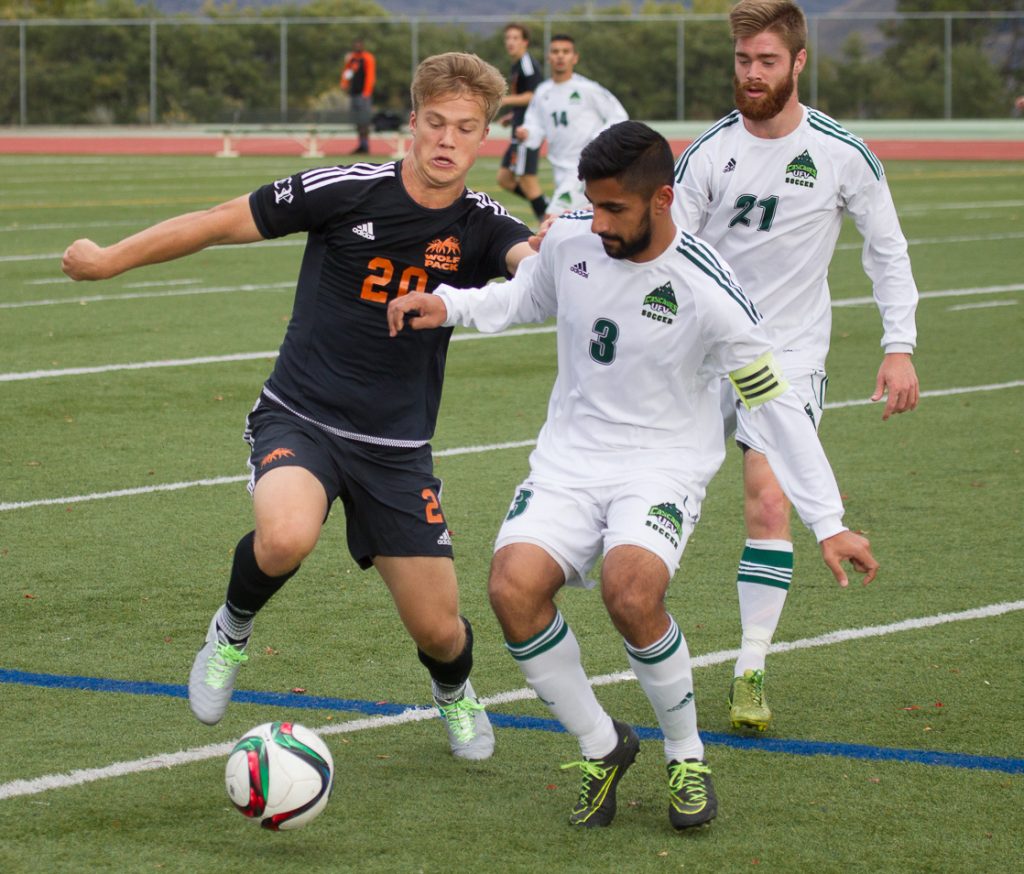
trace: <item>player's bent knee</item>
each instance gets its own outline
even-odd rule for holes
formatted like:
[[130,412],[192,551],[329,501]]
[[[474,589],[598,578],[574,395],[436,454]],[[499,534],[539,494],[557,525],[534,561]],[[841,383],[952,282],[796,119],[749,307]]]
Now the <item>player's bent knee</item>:
[[299,565],[309,554],[316,544],[319,532],[306,531],[299,527],[283,526],[276,526],[265,530],[257,530],[254,548],[257,564],[263,572],[271,576],[276,576],[289,572]]

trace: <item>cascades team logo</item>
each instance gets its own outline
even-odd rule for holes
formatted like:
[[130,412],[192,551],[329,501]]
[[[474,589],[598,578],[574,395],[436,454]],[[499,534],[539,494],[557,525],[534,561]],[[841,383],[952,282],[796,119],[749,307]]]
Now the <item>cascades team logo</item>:
[[817,175],[817,168],[807,150],[791,160],[786,169],[785,183],[804,187],[813,188]]
[[678,315],[678,303],[670,282],[665,284],[649,292],[644,299],[641,313],[643,317],[668,324],[672,324],[674,317]]
[[683,530],[683,514],[674,503],[666,502],[650,508],[645,525],[661,534],[672,543],[673,547],[678,546]]
[[424,266],[433,268],[448,272],[454,272],[458,270],[461,253],[460,241],[455,236],[449,236],[443,240],[435,238],[426,247],[424,259]]
[[573,91],[569,97],[569,102],[572,104],[579,104],[582,99],[580,93],[577,91]]

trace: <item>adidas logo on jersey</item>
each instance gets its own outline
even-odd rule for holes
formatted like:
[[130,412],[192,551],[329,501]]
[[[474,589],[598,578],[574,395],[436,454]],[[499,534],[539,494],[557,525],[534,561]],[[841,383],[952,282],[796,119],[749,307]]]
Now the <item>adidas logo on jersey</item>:
[[730,158],[725,166],[722,171],[724,173],[728,173],[734,171],[736,167],[736,162],[735,158]]
[[374,231],[372,222],[366,222],[352,228],[354,233],[366,239],[371,241],[375,240]]
[[588,278],[589,274],[587,270],[587,266],[585,260],[571,266],[570,271],[584,278]]
[[446,528],[437,541],[437,545],[442,546],[452,546],[452,541],[450,531]]

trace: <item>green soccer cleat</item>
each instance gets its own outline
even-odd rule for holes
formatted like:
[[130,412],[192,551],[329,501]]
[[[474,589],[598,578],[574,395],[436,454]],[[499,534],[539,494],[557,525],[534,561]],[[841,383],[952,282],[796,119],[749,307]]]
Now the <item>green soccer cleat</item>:
[[634,761],[639,751],[639,738],[632,727],[613,720],[618,738],[617,746],[606,757],[599,759],[584,759],[563,765],[562,769],[579,767],[583,773],[579,797],[569,816],[569,824],[582,827],[602,827],[611,824],[616,812],[616,785]]
[[764,671],[747,669],[741,677],[734,677],[729,693],[730,719],[733,728],[748,728],[764,732],[768,727],[772,718],[772,712],[768,706],[764,688]]
[[467,680],[462,697],[452,703],[444,703],[438,699],[436,687],[434,697],[435,703],[446,725],[452,754],[459,758],[470,760],[485,760],[492,755],[495,742],[494,733],[484,707],[477,699],[471,683]]
[[669,790],[670,797],[669,812],[670,823],[675,829],[680,830],[705,825],[717,815],[717,800],[712,784],[710,767],[701,759],[687,759],[681,762],[673,761],[668,764]]

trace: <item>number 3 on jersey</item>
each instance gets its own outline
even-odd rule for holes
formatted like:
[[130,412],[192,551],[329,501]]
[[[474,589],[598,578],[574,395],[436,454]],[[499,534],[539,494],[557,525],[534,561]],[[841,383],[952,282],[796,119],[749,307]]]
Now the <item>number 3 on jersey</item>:
[[[375,257],[367,264],[368,274],[363,281],[360,297],[365,300],[386,304],[391,292],[389,287],[395,271],[394,265],[388,258]],[[398,285],[396,296],[402,296],[411,291],[425,291],[428,279],[425,269],[415,266],[408,266],[403,270]]]
[[619,336],[619,329],[616,323],[606,318],[598,318],[593,325],[592,332],[597,336],[590,341],[589,350],[590,357],[599,364],[609,365],[614,361],[616,353],[615,345]]

